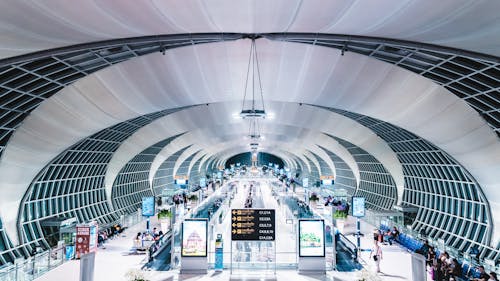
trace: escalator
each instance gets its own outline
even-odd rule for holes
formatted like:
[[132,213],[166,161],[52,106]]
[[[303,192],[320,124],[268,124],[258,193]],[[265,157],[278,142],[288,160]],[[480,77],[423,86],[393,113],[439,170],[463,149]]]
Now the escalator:
[[301,201],[295,197],[291,196],[286,196],[282,198],[283,203],[289,208],[292,213],[296,215],[298,219],[307,218],[315,218],[314,214],[310,208],[305,202]]
[[[172,230],[164,235],[148,249],[149,262],[144,265],[142,269],[146,268],[157,271],[166,271],[171,269]],[[206,218],[210,220],[220,207],[225,196],[217,195],[209,198],[206,202],[202,203],[197,210],[193,213],[192,218]],[[179,229],[175,232],[174,247],[179,248],[181,239],[180,235],[180,231]],[[177,259],[175,262],[178,263]]]
[[335,236],[336,242],[336,267],[337,271],[346,272],[361,270],[363,267],[358,261],[357,252],[358,250],[355,244],[353,243],[342,234],[338,232]]

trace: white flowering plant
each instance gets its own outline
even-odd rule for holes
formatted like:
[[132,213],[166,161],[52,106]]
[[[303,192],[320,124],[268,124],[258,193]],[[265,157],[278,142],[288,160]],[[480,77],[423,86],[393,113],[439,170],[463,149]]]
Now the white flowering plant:
[[381,277],[375,273],[370,271],[366,269],[364,269],[360,271],[359,270],[358,281],[382,281]]
[[126,278],[130,281],[148,281],[145,276],[143,271],[136,269],[131,269],[133,270],[129,270],[125,275]]

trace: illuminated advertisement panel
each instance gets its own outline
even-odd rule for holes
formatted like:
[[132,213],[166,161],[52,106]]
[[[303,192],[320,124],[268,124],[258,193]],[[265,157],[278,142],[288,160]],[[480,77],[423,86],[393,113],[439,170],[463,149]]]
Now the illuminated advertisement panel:
[[145,216],[154,216],[155,214],[155,198],[153,197],[143,197],[142,200],[142,215]]
[[325,257],[324,224],[324,220],[299,220],[299,257]]
[[352,215],[355,217],[364,217],[365,215],[365,198],[363,197],[352,197]]
[[186,219],[182,225],[182,234],[181,255],[184,257],[207,257],[207,233],[208,221],[205,219]]
[[308,178],[303,178],[302,183],[303,187],[308,187],[308,181],[309,183]]
[[323,179],[322,181],[321,179],[321,184],[324,186],[329,186],[333,185],[333,180],[331,179]]

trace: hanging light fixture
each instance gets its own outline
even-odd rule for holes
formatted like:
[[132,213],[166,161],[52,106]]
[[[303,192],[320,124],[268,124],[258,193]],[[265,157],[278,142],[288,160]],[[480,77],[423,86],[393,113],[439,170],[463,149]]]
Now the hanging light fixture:
[[259,122],[257,117],[252,117],[250,121],[248,136],[252,141],[257,140],[258,140],[261,138]]
[[[242,109],[240,113],[240,117],[244,119],[247,118],[265,118],[266,114],[264,102],[261,77],[260,76],[260,67],[258,59],[256,47],[255,38],[252,38],[246,77],[243,100],[242,105]],[[256,98],[256,88],[258,88],[260,95],[260,107]],[[247,94],[249,91],[249,82],[251,89],[251,99],[247,99]]]

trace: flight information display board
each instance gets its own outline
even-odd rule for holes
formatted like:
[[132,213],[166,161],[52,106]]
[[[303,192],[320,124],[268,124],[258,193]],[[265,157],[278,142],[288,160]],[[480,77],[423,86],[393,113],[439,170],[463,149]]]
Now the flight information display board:
[[233,241],[275,241],[275,209],[233,209],[231,212],[231,237]]

